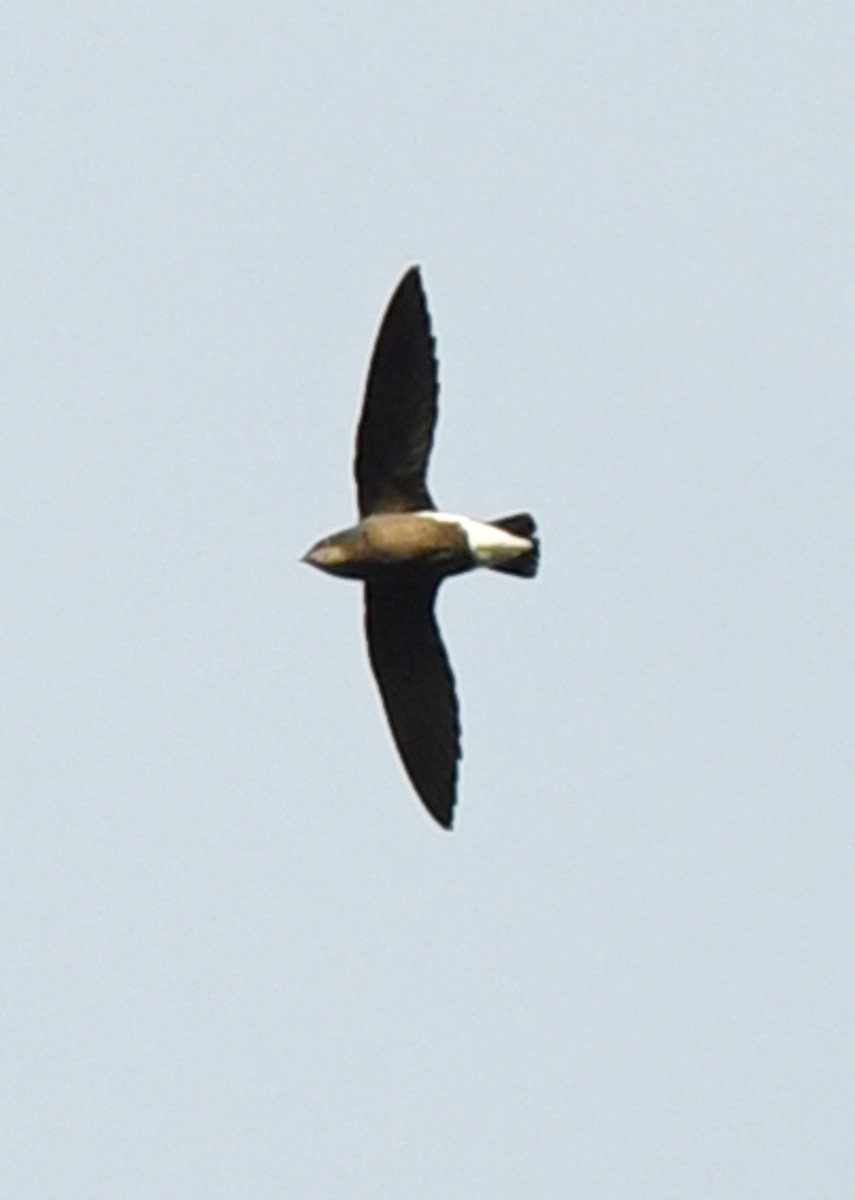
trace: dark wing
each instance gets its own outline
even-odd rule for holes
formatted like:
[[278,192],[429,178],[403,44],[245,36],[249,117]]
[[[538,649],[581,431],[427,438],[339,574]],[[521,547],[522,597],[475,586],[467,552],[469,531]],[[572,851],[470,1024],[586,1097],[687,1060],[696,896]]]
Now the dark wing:
[[434,616],[434,602],[438,584],[430,582],[402,586],[371,583],[366,584],[366,629],[370,659],[396,745],[412,784],[431,815],[445,828],[451,828],[456,794],[457,764],[461,756],[459,714],[453,676]]
[[360,517],[379,512],[406,512],[434,508],[424,480],[437,416],[438,374],[430,322],[418,268],[412,268],[404,275],[389,303],[375,343],[357,435],[355,469]]

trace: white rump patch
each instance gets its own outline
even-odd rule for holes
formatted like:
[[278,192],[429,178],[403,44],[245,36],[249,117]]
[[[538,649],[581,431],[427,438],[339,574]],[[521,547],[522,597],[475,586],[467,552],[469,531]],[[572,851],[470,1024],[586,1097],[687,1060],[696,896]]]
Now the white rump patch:
[[492,525],[459,515],[430,511],[422,511],[418,515],[441,523],[452,524],[461,528],[465,535],[471,552],[480,565],[489,567],[506,562],[531,549],[532,543],[528,538],[520,537]]

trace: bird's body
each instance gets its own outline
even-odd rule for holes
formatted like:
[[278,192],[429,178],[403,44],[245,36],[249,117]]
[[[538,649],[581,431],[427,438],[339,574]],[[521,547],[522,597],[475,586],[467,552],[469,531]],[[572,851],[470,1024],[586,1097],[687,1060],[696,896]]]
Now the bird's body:
[[458,708],[454,682],[434,615],[435,596],[442,579],[482,566],[528,578],[537,572],[539,553],[533,518],[524,513],[487,523],[435,510],[425,479],[437,412],[438,380],[430,323],[418,269],[406,272],[388,305],[374,348],[358,435],[355,470],[361,520],[357,525],[324,538],[312,547],[303,560],[331,574],[362,580],[366,585],[366,630],[369,654],[395,741],[412,783],[432,817],[450,829],[456,796],[457,762],[461,756]]
[[520,558],[532,550],[531,540],[509,532],[499,526],[452,514],[424,510],[424,512],[379,514],[368,516],[355,526],[331,535],[313,548],[311,564],[332,574],[369,581],[400,578],[405,571],[424,577],[436,576],[442,578],[481,566],[498,568]]

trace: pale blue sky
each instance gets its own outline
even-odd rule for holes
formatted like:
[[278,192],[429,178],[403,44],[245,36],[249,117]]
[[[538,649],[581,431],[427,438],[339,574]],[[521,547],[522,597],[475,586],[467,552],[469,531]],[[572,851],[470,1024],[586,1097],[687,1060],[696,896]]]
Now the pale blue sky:
[[[855,1195],[853,596],[855,589],[855,197],[853,7],[842,3],[181,3],[67,5],[30,0],[3,6],[2,454],[3,527],[0,926],[2,932],[0,1177],[14,1200],[160,1200],[164,1197],[346,1200],[814,1200]],[[391,289],[410,262],[422,264],[439,344],[443,393],[431,488],[443,507],[484,517],[530,507],[543,528],[543,572],[533,585],[483,573],[447,585],[440,612],[463,703],[465,753],[456,832],[443,835],[415,800],[391,745],[361,639],[360,591],[297,564],[308,544],[353,517],[352,440],[371,341]]]

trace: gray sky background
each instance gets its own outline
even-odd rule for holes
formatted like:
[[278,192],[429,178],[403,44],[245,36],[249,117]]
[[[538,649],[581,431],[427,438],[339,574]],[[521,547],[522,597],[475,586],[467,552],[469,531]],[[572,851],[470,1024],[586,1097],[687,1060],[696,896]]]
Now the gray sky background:
[[[2,815],[0,870],[3,1192],[16,1200],[160,1200],[164,1197],[663,1200],[847,1197],[855,1194],[853,679],[855,340],[855,17],[850,3],[217,3],[10,3],[1,14],[3,178],[2,401]],[[422,263],[439,343],[443,392],[431,485],[443,507],[489,517],[530,507],[543,528],[544,570],[533,585],[486,573],[450,583],[440,613],[462,696],[466,750],[456,833],[444,836],[423,813],[398,764],[365,659],[359,590],[297,565],[309,543],[352,519],[352,440],[371,343],[390,291],[410,262]]]

